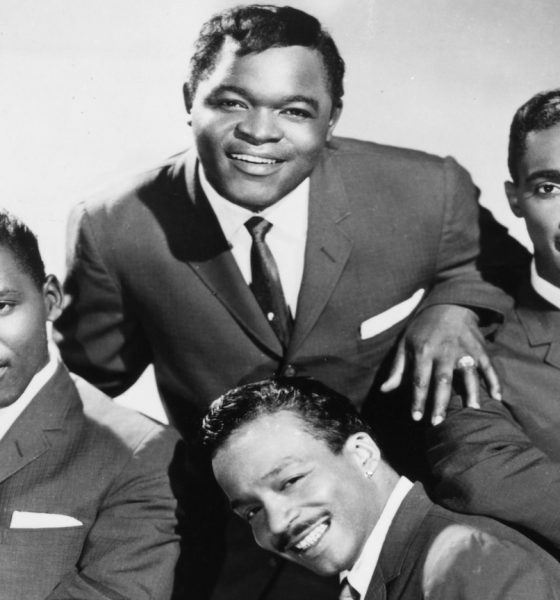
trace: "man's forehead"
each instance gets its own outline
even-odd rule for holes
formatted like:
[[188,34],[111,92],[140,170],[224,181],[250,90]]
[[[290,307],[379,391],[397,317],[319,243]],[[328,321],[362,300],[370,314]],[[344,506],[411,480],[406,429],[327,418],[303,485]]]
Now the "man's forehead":
[[277,71],[270,74],[281,78],[298,73],[307,66],[312,67],[314,73],[319,73],[327,87],[326,66],[322,54],[316,49],[311,47],[294,45],[288,46],[273,46],[257,51],[246,52],[234,38],[226,37],[217,55],[213,65],[208,71],[203,80],[232,77],[241,70],[247,74],[252,68],[256,70],[258,66],[266,62],[274,62]]
[[560,170],[560,123],[552,127],[543,130],[529,131],[525,139],[524,150],[519,166],[521,171],[520,175],[525,179],[530,178],[535,171]]

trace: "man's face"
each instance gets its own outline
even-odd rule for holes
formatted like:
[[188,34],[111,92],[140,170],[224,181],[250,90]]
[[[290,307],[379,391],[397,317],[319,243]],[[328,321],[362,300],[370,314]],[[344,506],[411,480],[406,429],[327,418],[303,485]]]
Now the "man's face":
[[207,179],[222,196],[232,202],[254,210],[259,210],[273,204],[292,190],[310,174],[326,141],[330,138],[340,111],[333,108],[328,88],[323,60],[318,51],[300,46],[274,48],[240,57],[235,54],[238,44],[227,38],[220,53],[215,68],[206,79],[201,80],[193,98],[190,114],[195,142]]
[[38,288],[31,277],[19,267],[10,250],[0,246],[0,408],[7,407],[17,400],[27,386],[31,379],[46,363],[48,359],[46,321],[58,315],[61,295],[56,279],[48,278],[43,289]]
[[258,544],[321,575],[335,574],[353,566],[378,518],[378,513],[372,498],[372,482],[365,477],[363,464],[367,459],[367,452],[360,448],[361,438],[377,449],[367,434],[356,434],[350,437],[340,454],[334,454],[326,443],[315,438],[305,430],[303,422],[297,415],[289,411],[282,411],[271,416],[261,416],[237,429],[218,451],[213,461],[214,472],[218,482],[227,495],[235,512],[249,523]]
[[560,123],[546,130],[529,133],[526,140],[526,150],[518,168],[519,182],[516,186],[511,182],[506,182],[506,192],[514,214],[525,219],[528,232],[534,245],[536,267],[540,276],[556,286],[560,286]]

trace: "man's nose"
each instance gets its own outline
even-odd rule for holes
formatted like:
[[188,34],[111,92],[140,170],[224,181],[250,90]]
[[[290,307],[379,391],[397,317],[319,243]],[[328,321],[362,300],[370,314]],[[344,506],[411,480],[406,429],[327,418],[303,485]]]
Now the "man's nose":
[[266,509],[268,530],[276,541],[286,535],[298,515],[298,508],[284,499],[283,500],[274,502],[274,504],[269,505]]
[[277,121],[277,117],[272,110],[264,108],[248,110],[244,115],[244,118],[238,123],[235,131],[238,138],[254,145],[259,145],[267,143],[279,141],[283,135]]

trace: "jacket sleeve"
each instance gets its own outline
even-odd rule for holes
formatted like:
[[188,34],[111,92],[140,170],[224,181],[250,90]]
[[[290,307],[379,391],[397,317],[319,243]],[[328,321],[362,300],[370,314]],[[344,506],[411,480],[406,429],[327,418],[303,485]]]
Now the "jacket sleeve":
[[437,304],[456,304],[475,309],[503,314],[512,305],[505,291],[510,292],[519,273],[529,263],[529,253],[517,242],[507,234],[507,230],[497,223],[489,211],[478,204],[478,191],[467,172],[449,156],[443,163],[443,177],[444,211],[437,257],[436,276],[433,288],[422,304],[422,308]]
[[91,217],[84,205],[80,204],[74,210],[69,219],[67,237],[67,274],[64,285],[65,307],[61,317],[55,322],[55,338],[59,346],[62,357],[70,370],[80,375],[110,396],[116,396],[123,392],[135,382],[151,361],[150,349],[139,321],[130,302],[125,301],[122,285],[112,265],[118,247],[109,237],[110,215],[104,215],[99,210],[95,220]]
[[171,597],[174,579],[174,571],[179,551],[176,517],[177,504],[171,486],[169,472],[177,442],[176,434],[155,424],[153,429],[134,450],[124,468],[107,493],[84,543],[82,554],[76,568],[65,577],[49,595],[46,600],[167,600]]
[[446,420],[441,424],[430,429],[427,434],[428,446],[427,456],[435,482],[432,495],[436,501],[455,511],[490,516],[512,525],[531,534],[545,545],[560,551],[560,466],[535,445],[516,422],[504,403],[491,400],[484,395],[481,410],[462,408],[460,399],[455,395]]
[[560,597],[558,574],[560,570],[551,557],[543,557],[511,541],[497,538],[485,532],[463,525],[452,525],[443,530],[434,541],[428,553],[423,569],[423,597],[429,600],[478,600],[482,597],[486,600],[501,600],[523,598],[554,600]]

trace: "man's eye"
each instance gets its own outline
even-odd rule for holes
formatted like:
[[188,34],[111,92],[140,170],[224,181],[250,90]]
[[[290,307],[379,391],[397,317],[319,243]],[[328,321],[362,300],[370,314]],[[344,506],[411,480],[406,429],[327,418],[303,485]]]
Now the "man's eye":
[[290,108],[282,110],[283,114],[294,118],[298,120],[303,120],[308,119],[312,116],[310,112],[303,109],[295,108]]
[[303,475],[299,475],[290,478],[285,481],[284,482],[282,486],[282,490],[292,487],[299,481],[303,478]]
[[217,105],[222,109],[228,111],[233,111],[242,110],[246,107],[241,101],[232,99],[223,99],[219,101],[218,100]]
[[259,511],[261,509],[258,507],[252,507],[243,512],[242,516],[246,521],[250,522]]
[[6,302],[0,302],[0,315],[3,315],[8,314],[13,310],[14,306],[14,304]]
[[546,182],[538,185],[535,190],[536,194],[543,196],[547,196],[560,194],[560,185],[555,183]]

